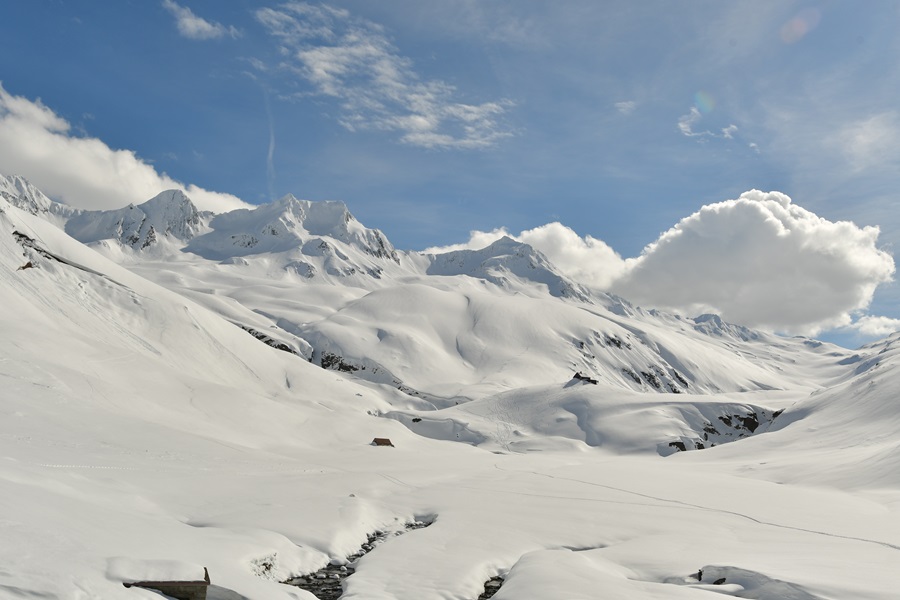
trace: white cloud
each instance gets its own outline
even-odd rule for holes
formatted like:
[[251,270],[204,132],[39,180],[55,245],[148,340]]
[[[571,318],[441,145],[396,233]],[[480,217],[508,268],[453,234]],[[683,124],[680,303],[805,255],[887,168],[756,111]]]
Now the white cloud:
[[618,102],[614,104],[615,108],[623,115],[630,115],[636,109],[637,105],[636,101],[626,101]]
[[220,23],[208,21],[198,16],[189,8],[181,6],[172,0],[164,0],[161,5],[175,17],[178,30],[183,37],[195,40],[203,40],[216,39],[228,36],[234,38],[240,37],[240,32],[232,26],[226,27]]
[[441,254],[454,251],[465,250],[478,250],[486,247],[498,240],[505,237],[517,238],[512,233],[511,235],[505,227],[501,227],[488,232],[476,230],[470,231],[470,237],[468,241],[461,243],[444,246],[438,246],[426,248],[422,252],[426,254]]
[[0,84],[0,172],[6,175],[23,175],[46,193],[76,207],[92,209],[116,208],[144,201],[164,190],[176,188],[184,190],[200,209],[222,212],[247,205],[233,195],[209,191],[193,185],[185,185],[157,171],[131,151],[112,149],[99,139],[72,135],[70,124],[40,102],[9,94]]
[[608,288],[613,281],[622,274],[626,264],[615,251],[602,241],[590,236],[581,237],[573,230],[557,222],[553,222],[512,236],[505,228],[499,228],[489,232],[472,231],[468,242],[451,246],[430,248],[425,250],[426,253],[442,253],[450,251],[468,249],[480,249],[505,236],[530,245],[544,254],[563,273],[573,280],[603,289]]
[[423,80],[415,71],[411,60],[401,55],[378,24],[352,16],[349,12],[325,6],[315,6],[300,2],[292,2],[277,7],[256,10],[256,18],[282,46],[282,51],[286,58],[282,67],[311,84],[315,94],[335,98],[340,104],[340,124],[350,131],[396,131],[404,143],[427,148],[481,148],[491,146],[513,133],[500,122],[512,103],[506,99],[476,104],[457,101],[457,88],[439,80]]
[[896,319],[888,317],[867,315],[862,317],[846,328],[858,332],[862,335],[881,338],[896,332],[900,331],[900,319]]
[[696,106],[692,106],[687,114],[680,116],[678,122],[678,128],[681,133],[688,137],[707,137],[727,139],[733,139],[734,135],[738,130],[737,125],[731,124],[722,129],[720,135],[708,130],[695,131],[694,126],[701,121],[703,116],[700,110]]
[[700,112],[696,107],[692,106],[690,109],[689,113],[681,116],[678,121],[678,127],[682,134],[690,137],[706,135],[710,134],[710,132],[695,133],[693,130],[694,125],[701,120],[702,116]]
[[846,325],[851,322],[850,313],[867,307],[877,286],[890,280],[894,272],[894,262],[889,254],[877,248],[878,227],[861,228],[850,222],[830,222],[792,203],[790,198],[778,192],[765,193],[755,190],[744,194],[738,199],[705,206],[679,223],[646,248],[640,257],[628,261],[627,274],[613,284],[612,290],[641,305],[672,309],[692,315],[704,312],[718,312],[728,321],[784,332],[814,334],[824,329]]
[[467,243],[424,250],[430,254],[463,249],[481,249],[505,235],[529,244],[544,253],[563,273],[576,281],[614,292],[641,306],[666,309],[690,316],[713,312],[732,322],[774,331],[812,335],[826,329],[849,326],[868,335],[894,331],[900,320],[865,316],[851,326],[852,316],[868,306],[877,285],[890,281],[895,269],[892,256],[876,247],[879,230],[874,227],[861,227],[849,222],[831,222],[792,203],[790,198],[778,192],[765,193],[753,190],[736,199],[705,206],[663,234],[638,257],[625,260],[601,240],[589,236],[583,237],[557,222],[512,235],[504,227],[489,232],[473,231]]

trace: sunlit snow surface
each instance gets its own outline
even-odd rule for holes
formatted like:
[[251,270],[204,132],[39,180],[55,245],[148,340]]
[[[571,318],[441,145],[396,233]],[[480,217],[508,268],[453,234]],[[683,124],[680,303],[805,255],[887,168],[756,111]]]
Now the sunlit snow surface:
[[[900,555],[899,338],[854,351],[751,332],[708,320],[694,321],[648,312],[596,293],[585,299],[554,294],[545,273],[534,283],[521,274],[528,248],[505,248],[519,263],[507,271],[497,259],[484,272],[429,274],[433,258],[361,247],[380,242],[355,222],[343,230],[318,222],[314,235],[300,223],[284,225],[306,244],[310,235],[328,243],[318,256],[271,245],[265,253],[212,261],[172,246],[141,255],[117,241],[94,244],[122,267],[68,237],[58,226],[0,202],[0,598],[159,598],[154,592],[121,586],[124,580],[191,577],[206,566],[212,579],[211,598],[313,598],[308,592],[278,583],[354,554],[373,531],[397,529],[416,519],[435,519],[431,526],[391,538],[364,556],[345,583],[344,599],[475,600],[491,576],[506,577],[496,600],[625,598],[896,599]],[[672,440],[691,441],[708,421],[726,438],[720,417],[743,409],[785,412],[748,438],[699,451],[669,453]],[[267,333],[295,351],[276,351],[237,325]],[[321,369],[323,352],[334,354],[358,371]],[[309,279],[284,267],[302,259],[319,274]],[[658,367],[661,390],[640,375]],[[571,380],[577,370],[599,380],[597,385]],[[371,446],[374,437],[390,437],[395,447]]]

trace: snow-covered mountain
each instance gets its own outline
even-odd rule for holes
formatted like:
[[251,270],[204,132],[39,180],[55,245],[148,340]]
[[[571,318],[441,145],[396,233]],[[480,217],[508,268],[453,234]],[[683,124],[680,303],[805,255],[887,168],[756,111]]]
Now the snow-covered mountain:
[[[593,598],[598,593],[634,598],[706,598],[712,593],[749,598],[893,598],[893,565],[900,543],[899,341],[896,336],[853,352],[804,338],[784,338],[726,323],[712,314],[691,318],[645,309],[565,278],[544,255],[506,238],[482,250],[430,255],[396,250],[383,234],[356,221],[341,202],[305,202],[289,196],[270,204],[216,216],[199,212],[182,192],[164,192],[144,204],[109,212],[75,211],[55,203],[19,177],[0,180],[0,535],[0,597],[149,598],[157,595],[121,584],[146,579],[200,578],[208,567],[210,598],[308,598],[324,584],[279,584],[330,566],[347,599],[477,599],[493,576],[506,578],[495,599]],[[343,572],[338,568],[378,531],[374,548]],[[394,448],[368,445],[375,438],[390,438]]]
[[351,215],[344,203],[336,201],[315,202],[300,200],[289,194],[278,201],[260,206],[252,210],[239,210],[217,216],[210,224],[213,231],[190,244],[185,250],[213,260],[221,260],[229,258],[267,253],[288,252],[301,248],[304,254],[315,256],[327,255],[329,245],[325,239],[353,246],[373,257],[398,262],[397,253],[380,231],[366,228]]
[[201,219],[200,214],[194,205],[184,193],[178,190],[168,190],[138,206],[131,204],[121,209],[104,211],[84,211],[66,221],[65,230],[73,237],[85,243],[111,239],[133,249],[145,249],[166,240],[184,243],[188,242],[201,231]]
[[544,284],[552,296],[574,298],[589,302],[589,293],[583,287],[560,274],[544,255],[527,244],[515,241],[508,237],[504,237],[480,250],[459,250],[433,256],[432,261],[427,270],[427,274],[446,276],[465,275],[486,280],[503,287],[509,287],[523,281],[533,284]]
[[9,177],[0,173],[0,196],[12,205],[33,215],[40,215],[44,218],[59,225],[64,224],[69,218],[81,212],[66,205],[54,202],[40,190],[23,177],[14,175]]

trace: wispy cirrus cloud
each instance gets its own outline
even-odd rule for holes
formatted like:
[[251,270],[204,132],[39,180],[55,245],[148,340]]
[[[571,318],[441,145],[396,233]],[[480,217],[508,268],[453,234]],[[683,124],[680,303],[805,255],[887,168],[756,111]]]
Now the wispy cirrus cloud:
[[896,141],[900,132],[900,117],[896,111],[887,111],[864,118],[851,120],[840,128],[836,133],[828,137],[828,141],[846,158],[855,173],[869,170],[889,168],[895,169],[900,161],[900,155],[896,150]]
[[402,55],[379,24],[354,16],[346,10],[291,1],[276,8],[263,8],[256,11],[256,18],[279,43],[285,58],[280,67],[298,76],[313,88],[299,96],[318,95],[332,98],[340,103],[339,124],[351,131],[375,131],[396,132],[403,143],[428,148],[486,148],[513,134],[501,120],[513,104],[509,99],[473,104],[458,101],[458,89],[444,81],[420,78],[410,59]]
[[622,114],[627,116],[634,112],[637,107],[636,101],[632,100],[628,101],[615,102],[614,106],[618,112]]
[[195,40],[204,40],[217,39],[225,37],[237,38],[241,36],[241,32],[232,26],[227,27],[218,22],[211,22],[195,14],[190,8],[182,6],[171,0],[163,0],[162,6],[175,17],[178,30],[183,37]]

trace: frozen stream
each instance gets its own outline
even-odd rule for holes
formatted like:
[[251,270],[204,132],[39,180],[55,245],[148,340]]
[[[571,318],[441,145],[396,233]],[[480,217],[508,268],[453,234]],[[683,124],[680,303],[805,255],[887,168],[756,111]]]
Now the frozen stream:
[[[366,543],[355,553],[347,558],[346,562],[335,560],[317,571],[309,574],[284,581],[283,583],[301,588],[312,593],[321,600],[337,600],[343,593],[343,581],[355,572],[359,560],[379,545],[393,538],[413,530],[425,528],[434,522],[434,518],[425,520],[417,520],[407,524],[400,531],[377,531],[369,535]],[[491,596],[482,596],[483,599]]]

